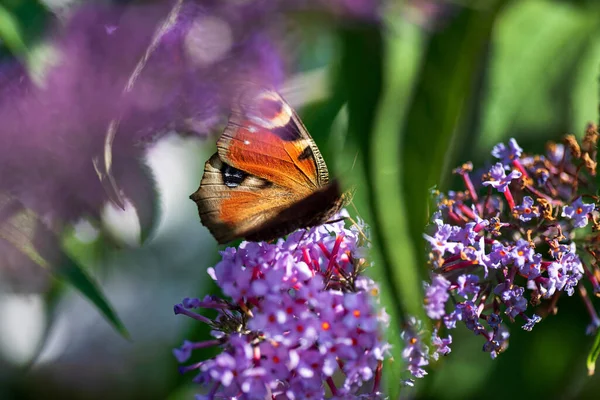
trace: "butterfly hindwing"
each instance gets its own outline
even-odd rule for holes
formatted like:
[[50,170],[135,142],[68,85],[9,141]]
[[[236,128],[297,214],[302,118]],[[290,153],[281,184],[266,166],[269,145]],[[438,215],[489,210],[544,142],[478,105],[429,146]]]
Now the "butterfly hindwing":
[[289,203],[280,201],[288,195],[280,188],[276,188],[267,181],[248,174],[236,174],[236,170],[228,166],[221,161],[216,152],[205,164],[205,170],[199,189],[191,197],[197,204],[202,223],[208,228],[219,243],[226,243],[237,237],[242,237],[254,228],[262,225],[268,220],[276,216],[277,212]]

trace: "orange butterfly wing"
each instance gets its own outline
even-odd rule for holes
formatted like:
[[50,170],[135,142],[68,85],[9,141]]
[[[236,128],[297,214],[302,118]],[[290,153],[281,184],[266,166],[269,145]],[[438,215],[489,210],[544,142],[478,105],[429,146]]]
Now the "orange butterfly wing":
[[227,127],[217,143],[219,155],[223,161],[236,168],[268,180],[280,186],[292,188],[297,192],[307,193],[326,184],[329,178],[327,167],[314,141],[292,108],[275,91],[263,91],[247,100],[243,98],[234,112]]

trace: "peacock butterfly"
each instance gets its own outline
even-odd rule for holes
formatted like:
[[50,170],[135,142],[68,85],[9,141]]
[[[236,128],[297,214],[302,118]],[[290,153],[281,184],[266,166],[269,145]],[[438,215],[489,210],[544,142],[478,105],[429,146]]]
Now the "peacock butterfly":
[[206,163],[199,189],[189,197],[196,202],[202,224],[208,228],[218,242],[222,244],[241,237],[253,241],[270,240],[286,235],[297,229],[315,226],[325,223],[347,202],[349,195],[341,193],[338,182],[329,180],[328,170],[320,151],[293,109],[278,93],[272,90],[251,88],[244,91],[233,104],[230,118],[224,131],[217,142],[217,151]]

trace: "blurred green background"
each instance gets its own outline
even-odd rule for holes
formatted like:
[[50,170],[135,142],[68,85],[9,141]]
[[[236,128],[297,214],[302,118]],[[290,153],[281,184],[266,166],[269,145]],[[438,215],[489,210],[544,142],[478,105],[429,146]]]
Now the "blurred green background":
[[[452,189],[451,168],[470,159],[477,167],[487,162],[492,145],[514,136],[527,153],[541,153],[547,140],[557,140],[568,132],[582,137],[586,123],[598,120],[600,61],[600,1],[508,1],[496,0],[458,1],[389,1],[381,4],[381,22],[348,24],[298,15],[290,16],[300,28],[293,71],[281,92],[297,109],[323,153],[332,173],[357,186],[355,207],[372,228],[374,246],[372,276],[381,282],[384,304],[396,323],[404,314],[421,314],[421,282],[427,274],[421,233],[429,215],[429,189]],[[209,333],[200,325],[173,315],[172,306],[186,296],[200,296],[214,290],[205,270],[218,260],[218,246],[198,221],[196,207],[187,197],[197,189],[205,160],[214,148],[214,138],[204,140],[172,132],[147,150],[145,159],[156,181],[158,208],[151,237],[140,245],[144,225],[131,208],[126,213],[108,207],[98,228],[83,221],[61,232],[63,249],[97,283],[102,299],[90,303],[95,291],[76,286],[77,279],[54,282],[46,293],[18,294],[3,286],[0,290],[0,399],[190,399],[197,390],[189,375],[180,377],[171,350],[187,338],[198,341]],[[402,398],[433,399],[461,399],[522,397],[554,399],[598,398],[600,378],[587,375],[585,360],[594,340],[584,333],[589,319],[580,298],[560,298],[557,315],[548,317],[530,333],[512,325],[509,349],[494,360],[481,350],[482,341],[460,328],[453,332],[452,353],[430,368],[428,376],[399,393]],[[24,0],[0,1],[1,58],[7,62],[20,62],[36,74],[46,66],[44,54],[31,44],[46,38],[45,22],[62,13],[67,2]],[[398,392],[399,361],[385,366],[388,390]],[[398,349],[397,327],[389,330],[390,339]],[[99,304],[114,310],[113,318]],[[115,328],[124,325],[129,337]],[[71,7],[83,2],[68,2]]]

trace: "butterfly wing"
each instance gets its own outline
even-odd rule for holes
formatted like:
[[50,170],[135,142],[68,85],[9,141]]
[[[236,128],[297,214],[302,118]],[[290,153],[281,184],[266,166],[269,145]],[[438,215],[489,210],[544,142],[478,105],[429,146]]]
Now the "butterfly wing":
[[197,203],[202,224],[207,227],[219,243],[226,243],[238,237],[244,237],[247,232],[258,226],[262,226],[265,221],[276,216],[277,210],[285,206],[281,200],[286,198],[287,193],[280,188],[274,187],[270,182],[235,169],[223,163],[217,152],[205,163],[205,170],[198,190],[189,197]]
[[227,164],[253,175],[261,177],[279,186],[289,188],[299,195],[305,195],[327,184],[329,177],[327,168],[319,149],[293,109],[276,92],[264,90],[257,93],[251,91],[240,98],[235,107],[227,127],[217,143],[219,156]]
[[277,93],[270,91],[261,91],[249,99],[242,100],[234,110],[227,127],[217,143],[218,151],[207,161],[200,187],[191,197],[197,203],[202,223],[207,226],[219,243],[225,243],[239,237],[245,237],[251,240],[267,240],[284,235],[298,228],[316,225],[323,222],[343,205],[337,184],[330,184],[326,165],[316,145],[293,110]]

